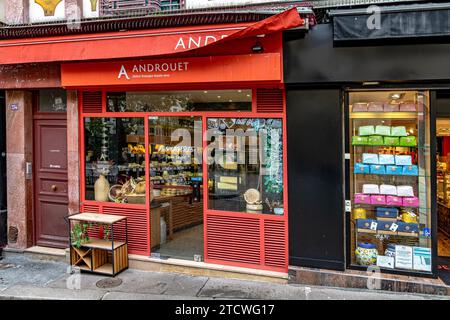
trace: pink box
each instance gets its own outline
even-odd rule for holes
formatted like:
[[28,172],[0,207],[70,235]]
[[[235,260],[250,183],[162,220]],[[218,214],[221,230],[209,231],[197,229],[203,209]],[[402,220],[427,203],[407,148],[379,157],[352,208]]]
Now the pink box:
[[367,108],[369,112],[383,112],[384,110],[383,103],[381,102],[371,102],[369,103]]
[[355,194],[354,197],[354,203],[357,204],[369,204],[371,203],[370,199],[370,195],[366,194]]
[[387,196],[386,199],[386,205],[393,206],[402,206],[403,204],[402,198],[397,196]]
[[352,112],[367,112],[367,103],[354,103],[352,108]]
[[403,112],[413,112],[417,111],[417,105],[415,103],[411,102],[405,102],[400,104],[400,111]]
[[385,104],[384,105],[384,112],[398,112],[399,110],[399,104],[393,104],[387,103]]
[[376,205],[386,205],[386,196],[382,195],[371,195],[370,198],[370,203]]
[[414,207],[419,207],[419,201],[418,197],[404,197],[403,200],[403,206]]

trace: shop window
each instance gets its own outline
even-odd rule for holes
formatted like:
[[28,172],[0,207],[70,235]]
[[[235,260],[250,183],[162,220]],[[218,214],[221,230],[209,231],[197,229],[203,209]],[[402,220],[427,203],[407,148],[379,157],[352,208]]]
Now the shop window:
[[430,193],[430,151],[428,91],[398,91],[356,92],[349,93],[349,104],[350,124],[349,128],[350,162],[350,179],[349,184],[352,206],[351,227],[349,237],[352,264],[368,267],[373,266],[385,269],[421,272],[431,272],[431,216]]
[[251,111],[252,107],[252,90],[242,90],[207,90],[185,91],[163,91],[141,92],[113,92],[107,93],[107,110],[110,112],[172,112],[195,111]]
[[283,158],[282,119],[242,118],[207,118],[207,138],[209,142],[207,149],[208,173],[208,208],[213,210],[284,215],[283,202]]
[[39,90],[39,112],[67,112],[67,94],[65,90],[59,89],[47,89],[43,90]]
[[86,200],[91,200],[107,202],[145,204],[146,185],[145,176],[145,155],[146,151],[144,133],[144,118],[98,118],[92,117],[84,119],[85,141],[85,175],[86,183],[85,196]]

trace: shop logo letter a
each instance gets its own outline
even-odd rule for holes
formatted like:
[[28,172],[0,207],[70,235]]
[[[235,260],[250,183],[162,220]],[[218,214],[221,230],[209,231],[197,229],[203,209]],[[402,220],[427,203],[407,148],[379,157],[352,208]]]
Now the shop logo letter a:
[[130,79],[127,73],[126,69],[124,65],[122,65],[122,66],[119,73],[118,78],[119,79],[123,76],[125,76],[127,80],[131,80]]

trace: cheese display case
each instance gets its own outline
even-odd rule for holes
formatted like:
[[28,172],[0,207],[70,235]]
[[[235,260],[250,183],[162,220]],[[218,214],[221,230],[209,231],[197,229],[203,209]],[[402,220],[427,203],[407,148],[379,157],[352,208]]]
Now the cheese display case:
[[360,91],[349,93],[349,145],[350,153],[349,176],[349,190],[351,205],[351,210],[349,237],[351,256],[351,264],[365,267],[376,266],[382,269],[421,272],[431,272],[431,228],[429,111],[428,92],[422,91]]

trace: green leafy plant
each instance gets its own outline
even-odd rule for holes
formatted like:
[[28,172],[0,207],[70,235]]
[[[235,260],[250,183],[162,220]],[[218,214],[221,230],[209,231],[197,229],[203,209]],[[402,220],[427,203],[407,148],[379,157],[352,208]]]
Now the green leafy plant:
[[85,243],[89,242],[90,240],[88,233],[88,229],[90,225],[86,223],[76,223],[72,228],[70,234],[71,232],[71,242],[73,246],[79,248]]
[[103,239],[105,240],[109,240],[110,230],[109,225],[105,224],[102,225],[103,233]]

